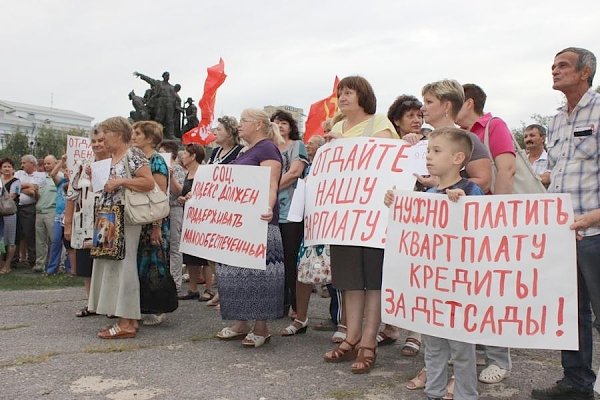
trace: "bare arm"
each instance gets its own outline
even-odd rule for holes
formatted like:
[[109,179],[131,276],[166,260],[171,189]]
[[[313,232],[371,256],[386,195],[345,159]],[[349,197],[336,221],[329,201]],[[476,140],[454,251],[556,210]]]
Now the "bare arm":
[[491,160],[486,158],[482,158],[477,160],[471,161],[467,164],[466,169],[468,175],[470,180],[478,185],[482,190],[485,193],[489,192],[491,184],[492,176],[491,164]]
[[116,190],[120,187],[127,188],[137,192],[146,192],[152,190],[154,187],[155,182],[152,175],[149,165],[144,165],[137,170],[132,178],[121,178],[109,179],[106,183],[104,189],[107,192],[112,192]]
[[64,238],[70,241],[72,233],[72,223],[75,206],[74,205],[74,201],[70,199],[67,199],[64,212]]
[[170,183],[171,181],[170,189],[173,194],[177,196],[181,195],[182,189],[182,185],[175,177],[173,172],[173,168],[170,168]]
[[49,175],[53,180],[56,185],[58,185],[62,179],[58,174],[62,168],[64,163],[63,159],[66,159],[66,156],[64,156],[59,159],[54,167],[49,174]]
[[279,190],[286,188],[290,186],[295,183],[297,179],[301,176],[303,171],[306,166],[306,163],[300,160],[296,160],[292,162],[289,171],[283,174],[279,183]]
[[269,221],[273,215],[273,210],[277,201],[277,198],[279,189],[278,185],[279,181],[279,177],[281,173],[281,163],[274,160],[265,160],[259,165],[270,167],[270,174],[269,197],[269,211],[261,216],[261,219]]
[[516,171],[516,161],[515,156],[509,153],[504,153],[499,155],[495,159],[495,163],[497,170],[496,179],[494,185],[494,194],[512,194],[513,178]]
[[161,190],[165,193],[167,193],[168,186],[167,181],[167,176],[166,178],[163,174],[157,173],[152,174],[154,180]]
[[540,176],[542,184],[547,188],[549,187],[550,183],[550,178],[551,174],[550,172],[546,172],[541,175]]

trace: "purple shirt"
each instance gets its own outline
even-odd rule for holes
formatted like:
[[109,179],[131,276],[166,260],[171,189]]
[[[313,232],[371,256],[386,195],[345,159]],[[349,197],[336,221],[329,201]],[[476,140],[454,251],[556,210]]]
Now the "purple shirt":
[[[231,164],[243,165],[260,166],[261,162],[268,160],[273,160],[282,164],[283,162],[281,154],[278,148],[271,140],[266,139],[258,142],[251,148],[240,154],[237,159],[233,160]],[[268,223],[272,225],[277,225],[279,220],[279,206],[278,201],[276,201],[272,211],[273,213],[273,218]]]

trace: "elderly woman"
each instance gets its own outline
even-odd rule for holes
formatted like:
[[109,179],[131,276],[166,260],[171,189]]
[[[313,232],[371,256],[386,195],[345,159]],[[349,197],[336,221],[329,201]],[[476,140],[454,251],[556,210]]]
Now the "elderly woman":
[[[6,248],[6,252],[4,260],[0,269],[0,275],[8,273],[11,271],[11,263],[16,249],[15,244],[16,232],[17,216],[16,213],[11,215],[2,216],[3,228],[3,238]],[[2,196],[6,196],[18,204],[18,197],[20,189],[20,181],[14,177],[14,162],[9,158],[0,159],[0,177],[2,185]]]
[[[130,225],[125,221],[124,231],[125,235],[125,259],[117,260],[98,258],[94,259],[88,309],[96,313],[111,315],[119,317],[118,322],[111,327],[101,330],[97,336],[103,339],[118,339],[135,337],[137,332],[137,320],[141,319],[140,304],[139,281],[137,267],[137,250],[142,226]],[[121,117],[112,117],[100,123],[97,128],[105,134],[105,145],[111,156],[111,165],[110,176],[104,186],[102,203],[107,205],[124,204],[125,188],[138,192],[146,192],[153,189],[155,183],[146,158],[142,151],[135,147],[130,148],[129,144],[132,134],[132,127],[126,119]]]
[[[169,257],[170,253],[170,229],[169,218],[167,217],[142,226],[137,255],[138,275],[141,281],[147,280],[156,272],[159,277],[168,277],[170,273]],[[167,194],[169,179],[169,170],[165,160],[156,150],[163,138],[163,127],[155,121],[140,121],[133,124],[132,144],[143,152],[149,162],[151,172],[155,182],[163,192]],[[163,322],[166,317],[165,310],[161,309],[150,308],[141,302],[141,313],[148,314],[143,321],[143,325],[157,325]],[[141,293],[141,299],[145,298],[144,293]]]
[[[204,160],[205,154],[203,148],[196,144],[188,144],[183,151],[182,158],[182,165],[187,171],[187,175],[184,181],[180,195],[177,200],[182,206],[192,195],[192,189],[193,183],[197,170]],[[183,262],[187,268],[189,276],[188,293],[179,296],[179,300],[191,300],[195,299],[202,300],[198,287],[201,282],[201,268],[208,265],[207,260],[188,254],[183,253]],[[201,294],[212,297],[211,285],[212,281],[212,276],[210,281],[205,282],[207,289]]]
[[[381,321],[381,293],[383,258],[383,249],[354,246],[331,245],[331,256],[332,285],[344,293],[344,310],[346,314],[347,330],[346,339],[336,348],[326,353],[323,358],[328,362],[354,361],[350,368],[353,373],[368,373],[375,363],[377,343],[376,339]],[[385,116],[375,115],[376,107],[376,98],[370,83],[360,76],[350,76],[341,80],[338,86],[339,107],[345,118],[334,125],[328,137],[333,138],[371,137],[378,138],[397,138],[395,128]]]
[[[284,142],[278,145],[283,160],[282,175],[279,184],[278,200],[279,204],[279,227],[281,232],[284,254],[285,276],[284,299],[284,312],[288,312],[291,306],[290,316],[296,320],[296,291],[297,269],[297,259],[304,232],[304,222],[290,222],[287,219],[297,180],[302,177],[308,163],[306,148],[300,138],[297,124],[291,114],[285,111],[278,110],[271,117],[271,121],[278,125],[280,134]],[[305,328],[308,320],[298,321]]]
[[[67,193],[67,200],[65,209],[64,236],[65,240],[70,242],[72,248],[66,252],[70,255],[75,254],[75,272],[77,276],[83,277],[86,299],[89,299],[93,261],[90,252],[93,233],[94,217],[96,201],[102,197],[102,191],[93,192],[91,180],[91,164],[96,161],[100,161],[109,158],[110,154],[105,145],[105,133],[94,127],[91,134],[91,146],[94,158],[87,160],[77,168],[71,180]],[[76,317],[85,317],[94,315],[97,313],[89,311],[87,305],[76,313]]]
[[[266,321],[283,317],[283,296],[284,280],[283,251],[278,223],[279,215],[277,195],[282,169],[282,158],[277,146],[283,142],[277,125],[270,122],[268,115],[262,110],[247,109],[242,112],[239,131],[240,136],[247,144],[246,151],[230,164],[270,167],[269,208],[260,218],[268,222],[266,265],[266,270],[259,270],[219,264],[216,269],[219,285],[222,319],[236,321],[232,326],[223,328],[216,336],[223,340],[233,340],[243,338],[242,345],[246,347],[260,347],[271,339]],[[256,320],[252,329],[249,320]]]
[[[233,117],[228,116],[224,116],[218,119],[218,124],[215,130],[215,142],[218,146],[212,152],[208,162],[210,164],[228,164],[237,158],[243,146],[239,142],[239,128],[237,120]],[[208,266],[204,267],[204,271],[205,281],[210,280],[215,271],[215,265],[213,261],[208,261]],[[219,302],[219,296],[217,292],[213,298],[207,301],[207,306],[214,306],[220,309]]]

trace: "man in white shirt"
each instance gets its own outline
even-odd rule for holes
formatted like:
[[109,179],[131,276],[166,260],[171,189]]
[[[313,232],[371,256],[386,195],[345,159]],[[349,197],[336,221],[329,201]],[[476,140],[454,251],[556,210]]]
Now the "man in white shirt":
[[37,172],[37,159],[32,155],[26,155],[21,158],[21,170],[15,171],[15,177],[21,181],[21,190],[19,198],[17,217],[16,244],[19,249],[21,241],[25,241],[27,248],[27,254],[26,259],[22,258],[20,261],[27,261],[31,267],[34,267],[36,258],[35,243],[35,232],[36,210],[35,208],[37,200],[39,187],[45,184],[44,178],[41,174]]
[[526,151],[528,155],[528,161],[537,175],[541,177],[544,186],[548,187],[550,175],[545,173],[549,172],[547,167],[548,163],[548,155],[545,150],[544,145],[546,138],[546,129],[542,126],[538,124],[531,124],[524,129],[524,142]]

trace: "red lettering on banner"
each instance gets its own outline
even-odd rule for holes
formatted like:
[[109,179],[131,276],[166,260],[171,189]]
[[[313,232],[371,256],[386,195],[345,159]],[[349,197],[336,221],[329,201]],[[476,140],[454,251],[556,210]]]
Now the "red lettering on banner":
[[448,221],[448,202],[446,199],[430,198],[426,199],[403,196],[396,196],[392,205],[392,219],[397,222],[406,223],[424,224],[436,228],[446,228]]
[[233,167],[229,166],[218,165],[214,167],[213,174],[213,180],[215,181],[222,182],[231,183],[233,182],[232,175],[232,168]]
[[261,259],[266,258],[266,247],[263,243],[258,244],[252,243],[238,238],[216,233],[201,233],[191,229],[185,229],[182,237],[182,241],[191,245],[215,249],[243,254]]
[[89,150],[81,149],[75,149],[73,153],[73,156],[75,160],[85,160],[90,159],[93,155],[93,151]]
[[205,197],[214,198],[217,191],[219,187],[219,184],[210,182],[203,181],[201,182],[196,182],[192,191],[193,198],[199,199]]
[[355,210],[329,211],[321,211],[306,215],[304,219],[305,223],[305,239],[310,240],[321,238],[330,238],[344,240],[369,240],[374,236],[381,217],[381,211],[366,210],[354,209]]
[[315,206],[321,206],[328,204],[355,204],[366,205],[371,201],[377,182],[377,178],[367,177],[345,177],[343,178],[334,178],[330,180],[322,180],[317,185],[315,200]]
[[400,166],[399,168],[400,160],[407,159],[408,155],[404,154],[404,150],[410,147],[410,145],[402,145],[399,149],[395,157],[391,170],[393,172],[403,172],[403,170]]

